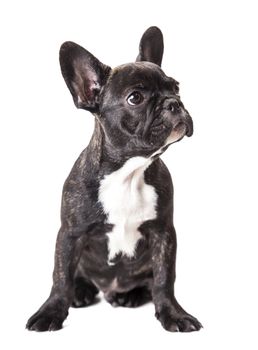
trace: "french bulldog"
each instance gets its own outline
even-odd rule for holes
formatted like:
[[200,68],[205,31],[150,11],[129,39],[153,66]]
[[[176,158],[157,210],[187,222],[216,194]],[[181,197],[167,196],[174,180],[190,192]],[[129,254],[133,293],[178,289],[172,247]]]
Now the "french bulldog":
[[136,307],[152,300],[155,306],[155,315],[165,329],[174,332],[188,332],[200,330],[202,326],[199,321],[184,310],[177,301],[174,294],[176,247],[176,234],[173,222],[173,187],[170,173],[159,156],[172,144],[193,133],[193,123],[179,96],[179,82],[165,75],[161,68],[163,52],[163,34],[157,27],[150,27],[142,36],[139,47],[139,52],[135,63],[124,64],[113,69],[103,63],[82,47],[72,42],[65,42],[60,48],[60,62],[62,74],[76,106],[91,112],[95,118],[95,128],[88,146],[80,155],[73,167],[63,187],[61,214],[61,227],[57,237],[52,289],[49,298],[27,322],[27,329],[37,331],[50,331],[59,330],[67,316],[69,307],[84,307],[93,304],[99,291],[103,292],[104,297],[112,306]]

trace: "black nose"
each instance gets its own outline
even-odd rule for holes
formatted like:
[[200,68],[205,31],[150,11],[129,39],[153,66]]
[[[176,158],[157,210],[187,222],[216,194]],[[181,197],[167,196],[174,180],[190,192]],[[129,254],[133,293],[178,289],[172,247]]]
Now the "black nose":
[[177,99],[173,98],[169,98],[171,99],[167,100],[167,104],[166,108],[172,112],[179,112],[181,108],[182,107],[180,103]]

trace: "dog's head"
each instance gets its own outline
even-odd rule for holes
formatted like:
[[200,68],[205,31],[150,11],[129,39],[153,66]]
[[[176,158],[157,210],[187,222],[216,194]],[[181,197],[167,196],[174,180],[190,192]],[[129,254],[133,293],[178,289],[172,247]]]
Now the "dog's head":
[[193,132],[192,118],[184,107],[179,95],[179,83],[171,77],[166,76],[160,67],[163,54],[163,37],[161,31],[156,27],[151,27],[144,34],[140,42],[139,53],[135,63],[124,64],[113,69],[103,64],[89,52],[80,46],[72,42],[65,42],[60,48],[60,61],[62,73],[68,87],[73,97],[76,107],[85,109],[93,113],[98,119],[103,129],[106,141],[111,147],[118,148],[127,156],[149,156],[162,152],[170,144],[180,140],[186,135],[191,136]]

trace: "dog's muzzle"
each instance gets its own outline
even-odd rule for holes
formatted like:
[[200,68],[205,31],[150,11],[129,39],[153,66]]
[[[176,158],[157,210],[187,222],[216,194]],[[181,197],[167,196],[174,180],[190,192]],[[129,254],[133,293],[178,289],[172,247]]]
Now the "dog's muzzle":
[[170,97],[172,98],[167,98],[164,102],[163,108],[169,111],[170,112],[168,116],[172,125],[172,131],[180,133],[178,134],[182,134],[184,133],[185,134],[181,136],[187,135],[188,137],[192,136],[193,132],[193,124],[192,119],[189,114],[187,110],[184,108],[183,104],[179,99],[175,97]]

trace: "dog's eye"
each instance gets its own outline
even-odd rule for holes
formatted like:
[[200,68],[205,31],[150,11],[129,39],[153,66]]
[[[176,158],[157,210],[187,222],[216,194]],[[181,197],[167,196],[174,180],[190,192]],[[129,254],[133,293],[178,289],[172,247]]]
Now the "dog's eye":
[[141,93],[137,91],[133,91],[135,92],[131,93],[127,99],[128,104],[133,106],[135,105],[139,105],[143,100],[144,99]]

